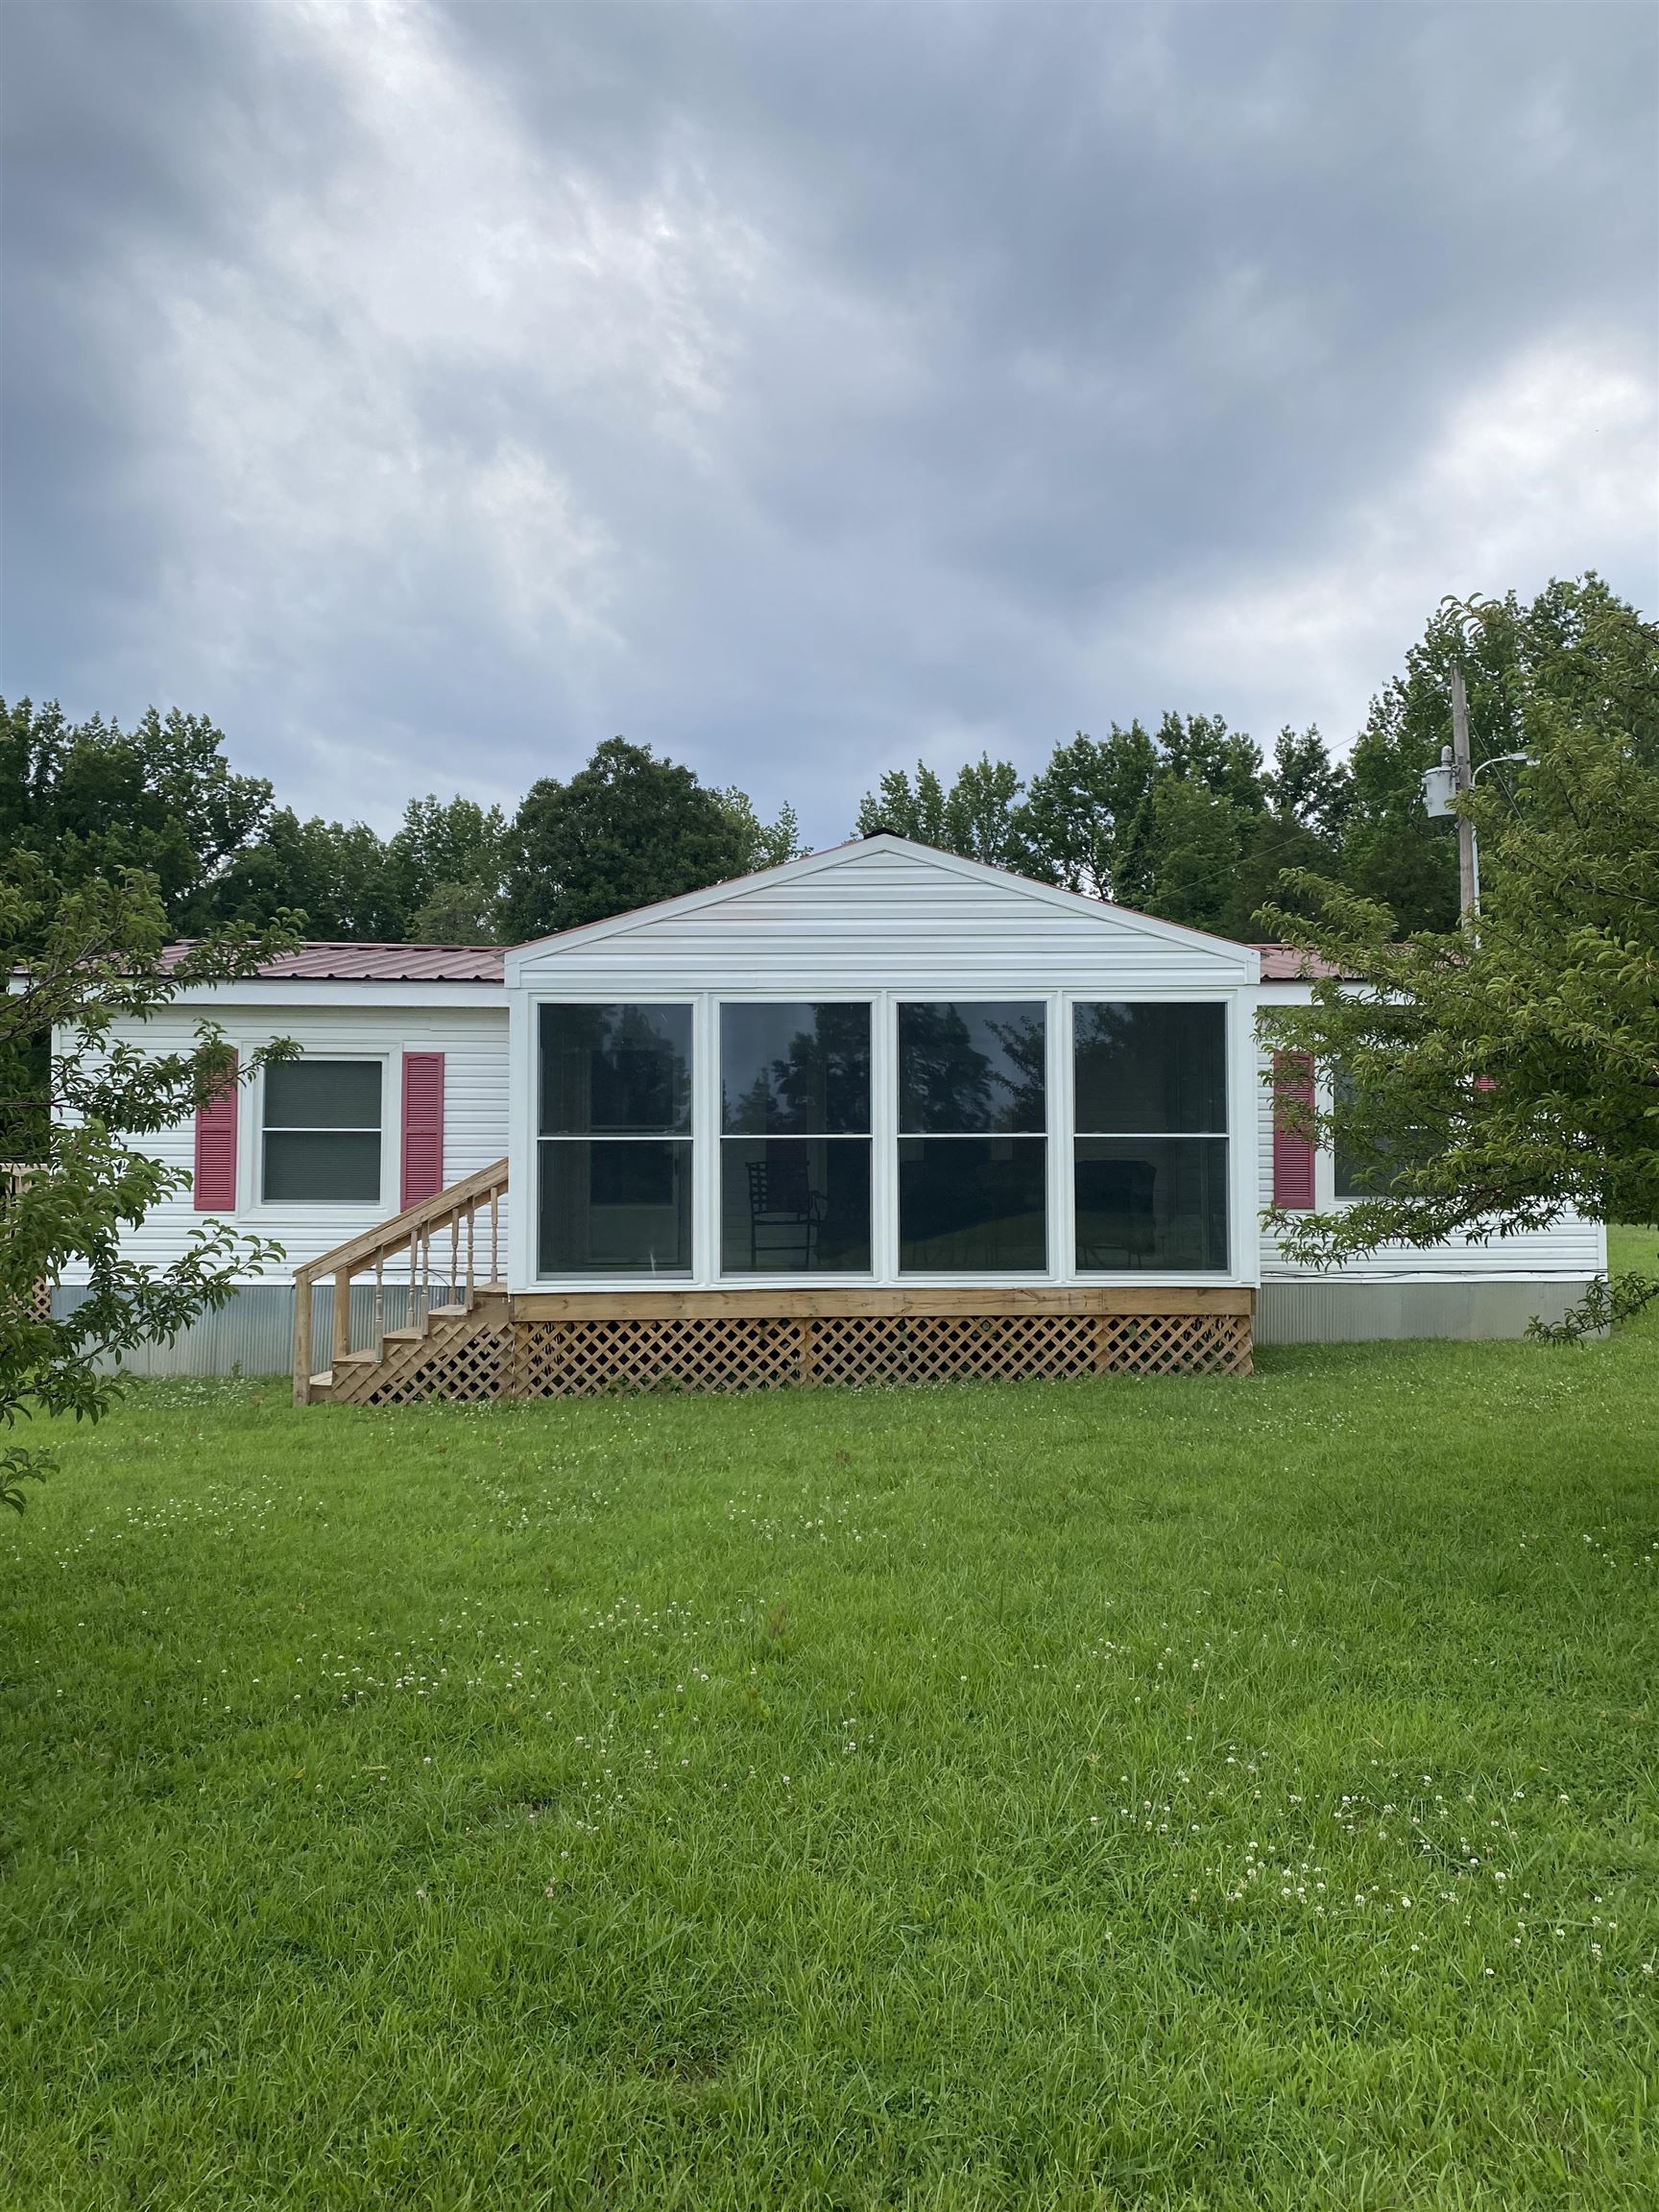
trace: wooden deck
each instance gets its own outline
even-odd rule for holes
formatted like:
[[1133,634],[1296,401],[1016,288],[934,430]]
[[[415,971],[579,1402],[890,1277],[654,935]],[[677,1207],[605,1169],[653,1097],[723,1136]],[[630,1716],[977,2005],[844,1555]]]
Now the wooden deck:
[[[762,1287],[507,1292],[499,1279],[503,1161],[300,1270],[297,1277],[295,1400],[380,1405],[637,1392],[696,1392],[1073,1377],[1109,1373],[1249,1375],[1255,1291],[1234,1286],[1133,1285]],[[313,1285],[333,1276],[331,1364],[314,1371],[310,1329]],[[352,1286],[354,1277],[373,1282],[365,1341],[355,1343]]]

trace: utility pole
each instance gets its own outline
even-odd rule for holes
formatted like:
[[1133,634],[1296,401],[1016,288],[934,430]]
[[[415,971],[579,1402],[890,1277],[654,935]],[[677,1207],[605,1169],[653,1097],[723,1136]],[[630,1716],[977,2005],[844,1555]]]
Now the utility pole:
[[[1471,789],[1473,781],[1468,704],[1463,672],[1455,664],[1451,672],[1451,692],[1453,726],[1452,768],[1454,789],[1461,793]],[[1479,882],[1474,822],[1460,815],[1457,822],[1459,857],[1460,912],[1464,921],[1475,919],[1479,909]]]

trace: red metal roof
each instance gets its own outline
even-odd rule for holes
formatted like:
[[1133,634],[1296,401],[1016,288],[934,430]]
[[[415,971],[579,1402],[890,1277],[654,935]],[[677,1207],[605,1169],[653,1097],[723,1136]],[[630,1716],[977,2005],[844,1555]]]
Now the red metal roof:
[[1343,973],[1336,965],[1294,947],[1276,943],[1258,943],[1255,947],[1261,957],[1261,978],[1262,982],[1301,981],[1336,976]]
[[[499,983],[503,978],[504,949],[500,947],[321,941],[308,941],[294,952],[269,962],[256,971],[260,979],[290,979],[404,982],[444,981]],[[1254,946],[1260,957],[1262,982],[1302,981],[1339,974],[1331,963],[1290,946],[1260,943]],[[169,948],[170,957],[177,958],[185,949],[182,945]]]
[[[255,972],[259,979],[297,979],[403,982],[446,981],[499,983],[503,977],[504,949],[499,947],[431,945],[427,944],[307,941],[296,950],[266,963]],[[174,960],[187,949],[181,945],[167,949]]]

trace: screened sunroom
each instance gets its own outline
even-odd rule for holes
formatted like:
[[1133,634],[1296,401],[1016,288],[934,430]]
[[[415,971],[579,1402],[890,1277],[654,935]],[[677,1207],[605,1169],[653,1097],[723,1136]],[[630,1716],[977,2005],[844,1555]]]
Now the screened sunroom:
[[1125,1273],[1226,1277],[1230,1263],[1228,1002],[1043,996],[908,998],[883,992],[857,998],[786,999],[709,994],[677,999],[539,999],[536,1006],[536,1280],[540,1283],[824,1282],[1046,1279]]
[[1250,1282],[1254,1263],[1257,1153],[1250,1030],[1255,974],[1248,950],[883,837],[511,952],[507,970],[516,1043],[514,1186],[531,1198],[516,1215],[515,1290],[779,1290]]

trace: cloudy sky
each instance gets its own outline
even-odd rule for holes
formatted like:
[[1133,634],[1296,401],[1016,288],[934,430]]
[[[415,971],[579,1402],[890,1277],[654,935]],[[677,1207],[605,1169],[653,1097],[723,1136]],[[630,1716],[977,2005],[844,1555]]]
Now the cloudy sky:
[[1443,592],[1536,587],[1592,565],[1650,613],[1659,605],[1659,13],[1641,4],[1009,5],[493,5],[8,0],[4,36],[4,589],[0,688],[131,718],[150,700],[205,710],[294,804],[388,825],[424,789],[509,801],[617,731],[800,812],[814,842],[835,839],[882,767],[1003,751],[1030,768],[1070,732],[1175,707],[1216,710],[1260,736],[1314,719],[1342,745]]

